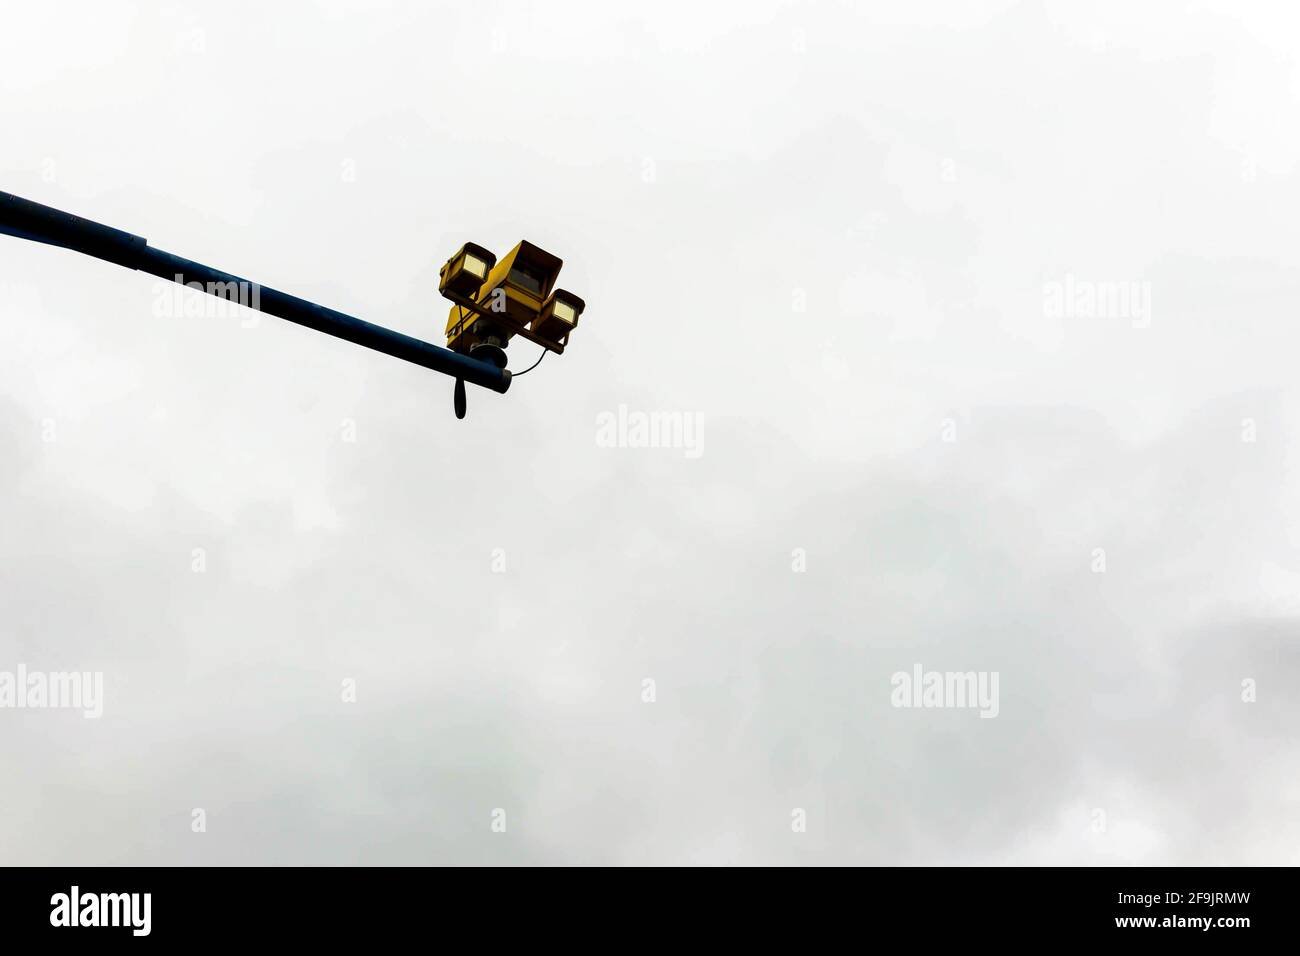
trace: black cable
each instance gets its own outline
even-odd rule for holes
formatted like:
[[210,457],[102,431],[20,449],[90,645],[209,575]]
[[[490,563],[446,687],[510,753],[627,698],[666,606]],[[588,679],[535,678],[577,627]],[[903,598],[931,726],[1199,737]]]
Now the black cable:
[[548,349],[543,348],[542,352],[537,361],[527,369],[520,372],[512,373],[512,379],[523,375],[535,368],[539,365],[549,351]]

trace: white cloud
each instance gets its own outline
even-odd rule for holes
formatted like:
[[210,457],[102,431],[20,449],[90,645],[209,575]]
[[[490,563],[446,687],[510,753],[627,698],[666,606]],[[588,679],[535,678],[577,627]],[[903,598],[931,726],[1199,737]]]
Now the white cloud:
[[[572,5],[547,18],[529,5],[324,4],[315,18],[241,1],[168,13],[138,4],[86,4],[83,17],[17,10],[0,43],[9,135],[0,146],[4,189],[148,236],[155,245],[436,341],[444,324],[436,265],[467,238],[502,252],[524,236],[563,256],[562,283],[589,301],[573,346],[498,397],[472,389],[468,421],[452,418],[449,380],[278,321],[155,317],[155,280],[53,250],[0,241],[0,663],[105,671],[102,721],[0,712],[0,767],[22,826],[0,830],[12,862],[324,862],[1286,862],[1295,775],[1295,422],[1295,140],[1277,119],[1296,112],[1292,38],[1268,19],[1223,7],[1162,16],[1135,9],[953,4],[891,15],[839,5]],[[930,669],[1000,671],[1000,716],[890,709],[888,674],[919,661]],[[1042,287],[1069,274],[1090,282],[1150,282],[1152,326],[1046,314]],[[704,450],[597,447],[593,421],[620,406],[701,416]],[[206,807],[215,839],[189,832],[192,807]],[[508,840],[488,827],[496,807],[508,810]],[[807,833],[791,832],[791,808],[807,809]],[[1240,700],[1242,678],[1260,682],[1257,702]],[[1110,815],[1104,835],[1088,828],[1095,807]]]

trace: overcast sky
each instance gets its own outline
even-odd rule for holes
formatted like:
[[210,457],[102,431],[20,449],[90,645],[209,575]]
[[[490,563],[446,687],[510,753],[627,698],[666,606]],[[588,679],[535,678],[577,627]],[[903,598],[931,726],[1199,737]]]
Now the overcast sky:
[[[566,260],[559,282],[588,301],[570,346],[500,396],[471,387],[467,420],[454,419],[448,378],[271,318],[197,313],[151,276],[0,236],[0,670],[103,672],[103,712],[0,709],[0,862],[25,864],[828,863],[1300,864],[1300,597],[1299,216],[1300,12],[1290,3],[600,3],[184,3],[91,1],[14,5],[0,34],[0,189],[137,233],[162,248],[439,343],[448,310],[435,291],[439,264],[467,239],[502,254],[524,237]],[[915,668],[999,675],[999,711],[893,707],[891,677]],[[598,422],[658,412],[693,426],[676,448],[601,440]],[[533,363],[536,346],[511,346],[513,369]]]

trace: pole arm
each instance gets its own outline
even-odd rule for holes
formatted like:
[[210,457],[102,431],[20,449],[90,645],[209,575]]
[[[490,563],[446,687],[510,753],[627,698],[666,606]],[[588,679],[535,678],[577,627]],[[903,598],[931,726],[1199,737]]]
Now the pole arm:
[[181,284],[200,283],[204,292],[227,299],[232,291],[253,289],[253,295],[240,295],[236,301],[245,306],[500,393],[509,389],[511,373],[495,366],[392,330],[148,246],[146,239],[0,191],[0,233],[68,249]]

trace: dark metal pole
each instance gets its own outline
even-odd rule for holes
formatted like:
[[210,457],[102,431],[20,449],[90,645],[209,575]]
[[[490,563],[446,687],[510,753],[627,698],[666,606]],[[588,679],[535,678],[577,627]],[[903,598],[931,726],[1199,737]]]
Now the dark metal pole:
[[196,283],[208,294],[236,301],[251,308],[504,394],[510,386],[511,373],[470,357],[209,267],[150,247],[143,238],[5,193],[0,191],[0,233],[62,247],[182,284]]

